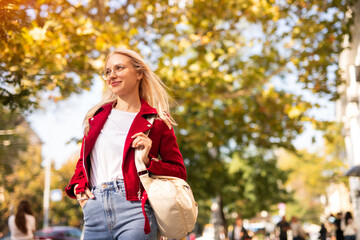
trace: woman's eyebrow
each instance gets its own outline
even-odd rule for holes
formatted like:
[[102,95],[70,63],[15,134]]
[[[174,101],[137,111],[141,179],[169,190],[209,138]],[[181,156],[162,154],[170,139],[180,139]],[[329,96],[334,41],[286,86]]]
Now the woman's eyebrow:
[[116,66],[120,66],[118,65],[123,66],[127,66],[123,63],[119,63],[115,64],[111,67],[105,68],[105,70],[108,70]]

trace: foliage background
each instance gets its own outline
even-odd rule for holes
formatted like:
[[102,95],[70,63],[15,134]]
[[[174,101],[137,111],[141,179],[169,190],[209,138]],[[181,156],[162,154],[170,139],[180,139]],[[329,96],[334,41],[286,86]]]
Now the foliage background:
[[[1,0],[0,5],[0,81],[0,101],[4,110],[16,109],[25,113],[39,107],[40,101],[45,92],[55,102],[89,89],[101,68],[106,55],[112,48],[127,47],[140,51],[146,60],[170,89],[169,93],[175,102],[172,106],[172,112],[178,123],[176,134],[188,171],[189,181],[194,190],[196,198],[202,203],[199,220],[200,225],[207,223],[209,214],[208,201],[216,197],[220,200],[224,225],[229,217],[226,212],[233,212],[249,217],[262,210],[268,210],[276,203],[289,200],[290,194],[284,186],[289,173],[277,167],[276,149],[285,149],[294,152],[293,140],[304,131],[304,124],[309,123],[318,126],[322,122],[310,114],[310,110],[322,107],[313,98],[335,100],[338,96],[336,89],[341,83],[337,62],[344,38],[350,37],[349,32],[352,21],[351,12],[346,12],[353,1],[338,0],[318,1],[289,0],[285,1],[266,0],[166,1],[110,1],[104,0],[82,1],[49,0],[23,1]],[[16,174],[16,181],[36,181],[36,177],[40,177],[41,160],[33,160],[35,177],[26,180],[22,178],[20,169],[8,167],[6,161],[2,160],[3,168],[7,175]],[[61,187],[68,177],[67,170],[62,169],[56,172],[54,186]],[[63,219],[54,216],[54,221],[77,225],[81,224],[80,220],[72,219],[69,214]],[[60,216],[62,209],[70,205],[75,208],[74,204],[67,199],[53,207]],[[4,159],[9,157],[22,166],[15,154],[5,153]],[[39,198],[41,194],[39,189],[31,192],[32,196]],[[12,128],[12,123],[5,123],[4,129]],[[14,152],[23,152],[28,150],[13,148]],[[14,190],[5,185],[7,193]],[[1,203],[4,210],[10,204]],[[66,164],[65,169],[72,168]]]

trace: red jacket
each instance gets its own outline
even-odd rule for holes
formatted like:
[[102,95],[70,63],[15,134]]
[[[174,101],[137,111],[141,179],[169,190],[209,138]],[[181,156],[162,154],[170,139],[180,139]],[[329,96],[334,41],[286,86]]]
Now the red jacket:
[[[126,195],[126,199],[132,201],[140,201],[138,194],[140,183],[135,164],[135,149],[131,147],[132,140],[130,137],[139,132],[145,132],[151,128],[149,137],[152,141],[152,146],[149,153],[150,160],[152,157],[156,158],[161,157],[161,161],[150,161],[150,166],[146,169],[150,172],[157,175],[175,176],[186,180],[186,170],[184,165],[182,156],[179,150],[173,128],[169,128],[162,119],[156,119],[152,125],[147,121],[146,116],[157,114],[156,109],[149,106],[146,101],[141,100],[141,107],[140,111],[136,116],[129,130],[125,143],[122,167]],[[74,194],[74,185],[79,184],[75,193],[84,192],[86,187],[89,187],[90,173],[90,154],[98,136],[105,123],[112,108],[112,102],[100,108],[93,117],[89,119],[90,129],[87,136],[83,138],[80,157],[76,166],[75,173],[71,179],[69,184],[65,189],[66,194],[72,198],[77,198]],[[141,194],[145,191],[141,188]]]

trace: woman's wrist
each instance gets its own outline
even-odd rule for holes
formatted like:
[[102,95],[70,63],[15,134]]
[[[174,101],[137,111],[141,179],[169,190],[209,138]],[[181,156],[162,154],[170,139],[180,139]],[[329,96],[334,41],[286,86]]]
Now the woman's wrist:
[[150,162],[150,158],[149,157],[145,157],[147,158],[143,161],[146,167],[150,167],[151,163]]

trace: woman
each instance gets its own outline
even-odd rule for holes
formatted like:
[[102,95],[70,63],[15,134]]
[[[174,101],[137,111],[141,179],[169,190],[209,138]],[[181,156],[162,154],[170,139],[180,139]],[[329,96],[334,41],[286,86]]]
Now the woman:
[[351,212],[346,212],[345,217],[341,222],[341,229],[343,232],[345,240],[355,240],[356,238],[356,232],[357,230],[353,221],[353,218]]
[[33,233],[36,229],[36,222],[30,207],[30,205],[28,201],[23,200],[19,204],[17,208],[17,212],[15,216],[14,215],[10,216],[8,222],[12,240],[22,240],[33,239],[34,236]]
[[[168,97],[163,83],[150,69],[136,52],[126,49],[121,49],[113,51],[107,56],[102,76],[107,84],[107,89],[101,102],[88,111],[84,121],[85,133],[82,144],[81,155],[76,166],[75,173],[66,189],[66,193],[73,198],[77,198],[83,210],[84,216],[84,239],[140,239],[157,239],[157,224],[152,210],[147,200],[136,170],[134,158],[135,149],[142,149],[141,157],[149,172],[158,175],[165,175],[178,177],[186,179],[186,171],[181,154],[178,147],[172,126],[175,122],[169,114]],[[153,115],[157,116],[153,124],[148,123],[147,118]],[[143,134],[150,130],[149,136]],[[157,157],[161,156],[161,162]]]
[[298,219],[294,216],[291,218],[290,227],[290,228],[292,232],[293,240],[301,240],[305,239],[305,236],[306,234],[302,228],[301,224]]

